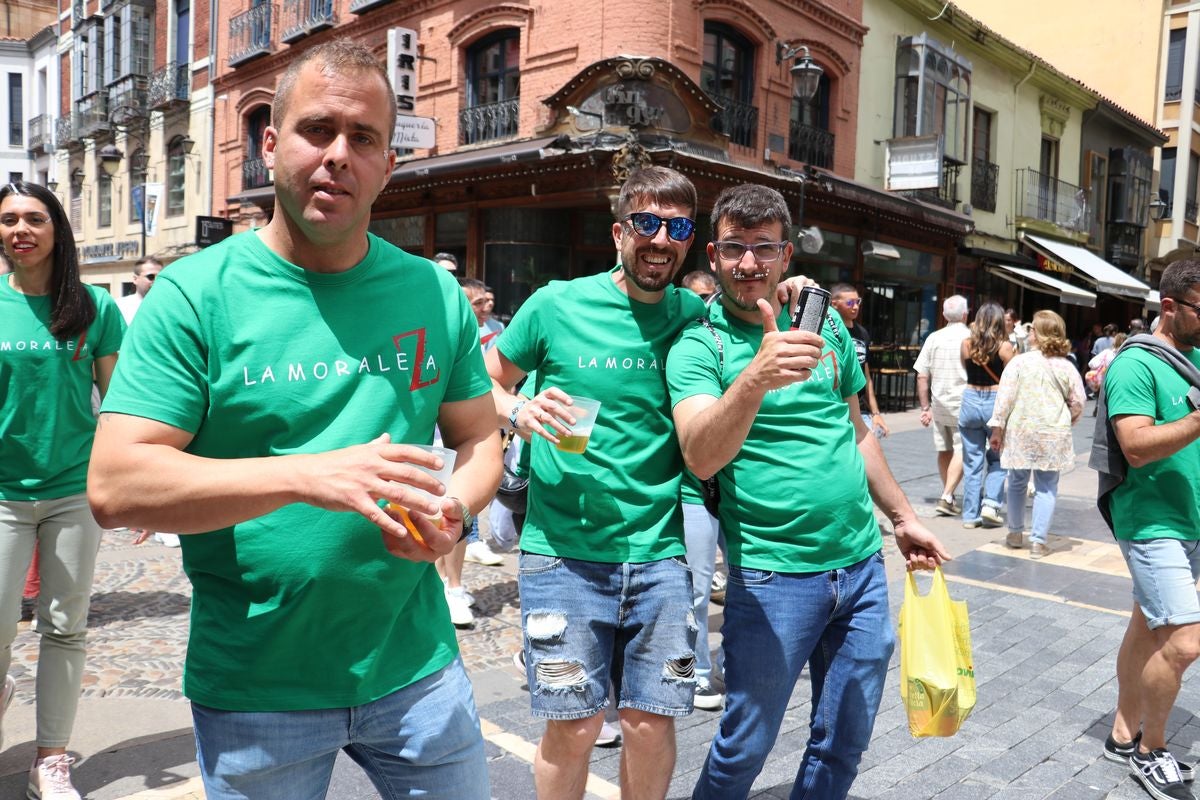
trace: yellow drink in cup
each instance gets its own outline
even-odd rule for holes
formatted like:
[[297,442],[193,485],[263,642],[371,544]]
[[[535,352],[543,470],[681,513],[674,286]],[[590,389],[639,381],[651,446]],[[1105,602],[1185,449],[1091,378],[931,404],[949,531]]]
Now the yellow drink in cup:
[[[421,449],[439,456],[443,462],[442,470],[435,470],[414,464],[412,466],[431,475],[447,487],[455,464],[457,453],[453,449],[431,446],[413,445]],[[425,547],[425,543],[418,530],[417,526],[406,507],[388,501],[385,505],[386,509],[396,514],[404,524],[406,528],[418,543]],[[409,487],[412,491],[439,502],[445,495],[437,496],[414,487]],[[441,527],[443,516],[440,507],[437,513],[427,518]]]
[[576,419],[576,423],[570,427],[570,433],[559,437],[557,449],[563,452],[575,454],[582,454],[587,448],[601,404],[598,400],[576,396],[572,396],[573,404],[567,407],[568,413]]

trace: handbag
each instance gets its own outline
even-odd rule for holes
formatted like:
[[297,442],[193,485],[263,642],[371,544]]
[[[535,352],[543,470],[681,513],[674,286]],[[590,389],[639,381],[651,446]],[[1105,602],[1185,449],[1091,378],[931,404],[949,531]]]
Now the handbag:
[[518,475],[510,466],[510,461],[516,460],[509,457],[509,450],[515,435],[513,431],[508,431],[504,436],[502,450],[504,454],[503,469],[500,485],[497,490],[496,500],[514,514],[526,514],[529,478]]
[[900,643],[900,692],[907,714],[911,736],[917,737],[946,737],[955,735],[976,704],[976,687],[971,650],[969,619],[966,602],[951,600],[942,570],[936,567],[930,591],[925,596],[918,593],[914,574],[909,572],[906,579],[905,597],[899,613],[898,632]]

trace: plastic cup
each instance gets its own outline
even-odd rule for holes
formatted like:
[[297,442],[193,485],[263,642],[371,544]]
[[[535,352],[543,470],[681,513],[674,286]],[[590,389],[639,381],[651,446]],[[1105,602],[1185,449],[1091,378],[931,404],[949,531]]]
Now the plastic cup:
[[601,405],[600,401],[588,398],[571,395],[573,403],[567,407],[568,413],[576,419],[576,423],[570,427],[570,434],[563,436],[559,436],[558,450],[568,453],[580,454],[586,451]]
[[[439,471],[416,464],[411,464],[416,468],[434,477],[447,487],[455,464],[457,453],[454,449],[434,446],[414,445],[420,449],[438,456],[443,460],[443,467]],[[397,504],[389,502],[386,508],[397,513],[409,531],[420,543],[424,544],[407,508]],[[435,495],[422,489],[409,486],[410,490],[426,498],[437,501],[446,495]],[[443,514],[439,509],[435,514],[428,518],[432,521],[439,524]]]

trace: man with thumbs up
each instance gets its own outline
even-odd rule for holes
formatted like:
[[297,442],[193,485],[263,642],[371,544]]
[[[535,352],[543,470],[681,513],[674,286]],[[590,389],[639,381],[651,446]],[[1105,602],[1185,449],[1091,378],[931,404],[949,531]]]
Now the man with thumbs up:
[[865,381],[850,334],[829,314],[820,334],[788,329],[788,318],[774,294],[792,254],[789,212],[781,194],[764,186],[744,185],[723,190],[712,211],[713,238],[706,251],[723,293],[710,312],[711,329],[698,323],[686,329],[669,352],[667,374],[677,432],[686,464],[701,479],[717,474],[721,489],[720,518],[728,546],[729,577],[723,626],[727,706],[693,794],[694,800],[746,798],[773,745],[797,679],[807,663],[812,683],[813,724],[792,797],[832,800],[846,797],[870,738],[894,644],[878,526],[872,510],[872,498],[893,523],[897,544],[910,569],[930,569],[949,557],[935,536],[920,523],[887,466],[879,443],[863,423],[856,396]]

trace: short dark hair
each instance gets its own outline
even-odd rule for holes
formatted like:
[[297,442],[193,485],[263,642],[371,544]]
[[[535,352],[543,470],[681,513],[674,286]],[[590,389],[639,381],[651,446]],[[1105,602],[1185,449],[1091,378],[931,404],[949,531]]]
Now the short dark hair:
[[143,267],[147,264],[155,264],[162,268],[164,264],[155,257],[147,255],[141,258],[134,263],[134,275],[139,276],[143,273]]
[[675,205],[689,209],[689,214],[694,214],[697,207],[697,194],[694,184],[685,176],[675,170],[660,166],[650,166],[632,172],[621,188],[616,207],[617,218],[622,221],[634,206],[652,203],[662,206]]
[[487,291],[487,286],[483,281],[471,278],[464,278],[459,280],[460,285],[464,291],[469,289],[477,292],[484,293]]
[[718,226],[721,221],[734,222],[743,227],[754,227],[775,222],[781,223],[783,240],[787,242],[790,238],[791,217],[785,201],[781,193],[772,188],[756,184],[743,184],[727,188],[718,195],[711,214],[711,226],[714,239],[717,235]]
[[441,252],[434,255],[432,260],[435,262],[442,261],[450,261],[456,268],[458,265],[458,260],[453,254],[445,252]]
[[1189,290],[1200,291],[1200,261],[1193,259],[1183,259],[1171,263],[1164,271],[1160,280],[1159,289],[1161,297],[1183,298]]
[[277,130],[285,118],[291,94],[304,67],[313,64],[320,66],[326,75],[343,75],[347,73],[364,73],[376,75],[387,89],[386,94],[389,99],[389,126],[386,132],[389,147],[394,132],[397,113],[396,96],[385,68],[378,58],[366,47],[345,37],[339,37],[306,50],[288,66],[278,82],[271,110],[271,123]]
[[849,283],[840,282],[831,286],[829,290],[832,298],[842,294],[857,293],[857,288]]
[[54,230],[54,240],[50,286],[50,333],[58,340],[64,342],[82,335],[96,318],[97,310],[81,279],[76,244],[68,217],[56,195],[40,185],[25,181],[8,182],[0,191],[0,203],[13,194],[30,197],[39,201],[46,207]]
[[697,283],[703,283],[711,286],[715,288],[717,284],[716,278],[712,272],[707,270],[693,270],[682,277],[681,284],[685,287],[690,288],[690,284]]

